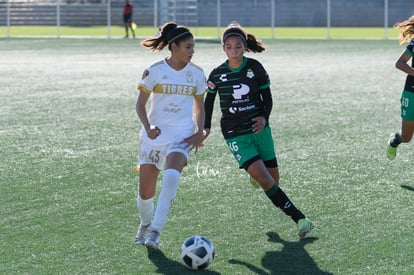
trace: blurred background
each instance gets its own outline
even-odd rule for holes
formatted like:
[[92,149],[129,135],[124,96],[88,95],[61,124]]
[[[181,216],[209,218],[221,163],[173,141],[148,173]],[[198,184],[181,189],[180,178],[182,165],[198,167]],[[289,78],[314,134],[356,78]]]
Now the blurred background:
[[[210,34],[219,36],[220,29],[235,20],[245,27],[269,27],[269,37],[274,38],[278,35],[277,28],[290,27],[322,28],[326,39],[331,37],[330,28],[382,28],[381,36],[385,39],[389,37],[388,29],[396,23],[409,17],[414,11],[414,0],[294,0],[149,0],[130,0],[134,7],[133,20],[139,28],[148,27],[156,30],[158,26],[168,21],[175,21],[180,24],[198,28],[213,27],[217,30]],[[76,27],[80,28],[101,26],[102,31],[96,34],[109,37],[117,35],[116,27],[123,27],[122,14],[125,1],[119,0],[0,0],[0,37],[12,37],[22,33],[22,26],[27,26],[26,30],[33,29],[33,26],[47,26],[56,28],[51,35],[61,36],[60,27]]]

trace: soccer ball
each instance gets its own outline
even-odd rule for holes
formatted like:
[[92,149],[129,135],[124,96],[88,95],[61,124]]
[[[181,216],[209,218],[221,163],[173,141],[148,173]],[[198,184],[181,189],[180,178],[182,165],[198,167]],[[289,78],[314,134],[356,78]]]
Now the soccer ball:
[[183,243],[180,250],[180,254],[183,264],[188,268],[194,270],[199,270],[207,268],[213,260],[215,255],[215,249],[211,241],[205,237],[201,236],[193,236],[186,239]]

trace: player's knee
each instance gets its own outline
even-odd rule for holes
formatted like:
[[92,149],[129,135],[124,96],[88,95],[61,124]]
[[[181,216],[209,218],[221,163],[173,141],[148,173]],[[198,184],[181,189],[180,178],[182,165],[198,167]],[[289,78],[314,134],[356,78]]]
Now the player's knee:
[[[275,184],[275,179],[274,181],[273,177],[269,177],[263,176],[264,177],[260,177],[256,178],[256,180],[264,190],[268,190],[269,189]],[[278,184],[277,181],[276,184]]]
[[277,176],[273,177],[276,185],[279,185],[279,182],[280,178],[278,174]]

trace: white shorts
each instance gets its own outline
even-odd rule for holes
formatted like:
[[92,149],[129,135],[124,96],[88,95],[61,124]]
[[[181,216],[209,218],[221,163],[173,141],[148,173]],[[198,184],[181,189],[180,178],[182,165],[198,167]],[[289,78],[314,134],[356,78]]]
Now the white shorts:
[[144,141],[141,141],[138,158],[138,165],[148,164],[152,164],[156,166],[160,170],[164,170],[165,166],[166,159],[169,154],[173,152],[177,152],[181,153],[185,156],[187,161],[188,161],[191,148],[185,143],[181,143],[182,139],[173,142],[165,145],[159,146],[153,145],[148,143]]

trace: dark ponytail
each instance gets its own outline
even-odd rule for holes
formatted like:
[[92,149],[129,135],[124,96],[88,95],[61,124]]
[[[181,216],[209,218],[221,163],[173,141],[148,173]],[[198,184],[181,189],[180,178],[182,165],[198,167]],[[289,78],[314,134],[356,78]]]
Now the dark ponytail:
[[187,27],[178,25],[174,22],[167,22],[159,28],[159,32],[158,36],[146,39],[141,42],[141,45],[150,49],[153,51],[160,51],[167,46],[171,50],[170,46],[172,42],[173,43],[179,44],[180,41],[187,39],[194,36]]
[[264,44],[260,41],[256,39],[256,38],[253,34],[249,34],[248,32],[247,36],[247,40],[246,42],[248,51],[255,52],[253,53],[260,52],[261,52],[265,50],[266,49]]

